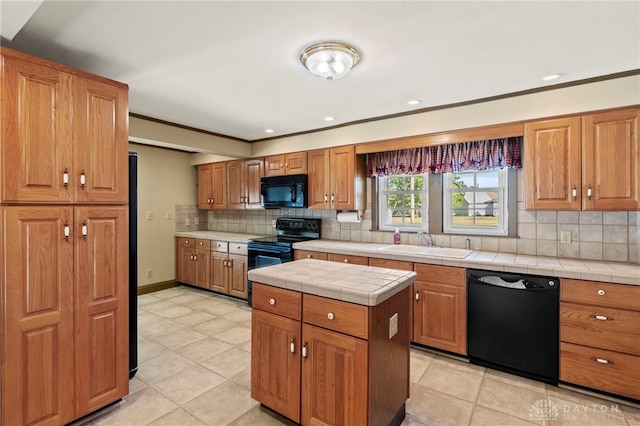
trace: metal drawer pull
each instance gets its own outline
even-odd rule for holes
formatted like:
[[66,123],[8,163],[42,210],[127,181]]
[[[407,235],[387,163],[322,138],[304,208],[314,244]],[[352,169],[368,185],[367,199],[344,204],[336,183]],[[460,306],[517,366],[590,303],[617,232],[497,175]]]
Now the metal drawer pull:
[[602,364],[608,364],[612,365],[615,364],[611,361],[605,359],[599,358],[597,358],[593,357],[592,360]]
[[306,340],[303,344],[302,349],[302,356],[305,360],[307,357],[307,343]]
[[335,316],[334,315],[333,313],[329,312],[327,316],[327,317],[329,320],[333,320]]
[[293,355],[295,352],[295,343],[294,339],[291,339],[290,347],[290,351]]
[[605,295],[605,291],[601,289],[600,288],[597,292],[597,294],[601,296]]
[[592,317],[598,320],[606,321],[608,320],[612,320],[612,318],[606,316],[600,315],[592,315]]
[[275,305],[276,301],[276,300],[272,298],[269,300],[269,304],[271,305]]
[[86,239],[88,234],[88,230],[87,226],[86,221],[83,221],[81,229],[82,238]]
[[417,302],[420,298],[419,292],[416,292],[415,297],[415,298]]
[[328,196],[326,193],[324,196],[324,203],[326,204],[328,201]]
[[67,241],[68,241],[70,234],[70,228],[68,222],[65,222],[64,225],[64,236]]
[[573,199],[576,200],[577,198],[577,190],[575,185],[574,184],[572,191]]
[[592,195],[592,189],[591,185],[589,185],[587,191],[587,195],[589,200],[591,199]]
[[80,175],[80,184],[82,189],[84,189],[84,188],[86,181],[85,173],[84,169],[83,169]]
[[67,188],[69,181],[69,175],[68,170],[69,169],[65,168],[63,174],[63,184],[65,188]]

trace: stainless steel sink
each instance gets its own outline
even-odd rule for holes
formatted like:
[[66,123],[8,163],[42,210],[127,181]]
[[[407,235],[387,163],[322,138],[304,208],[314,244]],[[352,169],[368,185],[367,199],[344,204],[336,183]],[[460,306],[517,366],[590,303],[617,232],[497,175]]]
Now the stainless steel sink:
[[415,255],[434,256],[440,257],[463,258],[469,255],[473,251],[459,248],[452,248],[428,246],[398,245],[390,245],[379,248],[379,250],[394,253]]

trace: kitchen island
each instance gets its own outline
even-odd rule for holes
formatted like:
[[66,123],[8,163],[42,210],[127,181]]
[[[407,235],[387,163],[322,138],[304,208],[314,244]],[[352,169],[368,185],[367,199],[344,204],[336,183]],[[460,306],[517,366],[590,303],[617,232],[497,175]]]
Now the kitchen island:
[[249,271],[249,277],[254,283],[254,301],[252,313],[252,347],[251,396],[264,405],[301,424],[400,425],[405,417],[405,402],[409,395],[410,307],[410,286],[416,279],[415,272],[304,259]]

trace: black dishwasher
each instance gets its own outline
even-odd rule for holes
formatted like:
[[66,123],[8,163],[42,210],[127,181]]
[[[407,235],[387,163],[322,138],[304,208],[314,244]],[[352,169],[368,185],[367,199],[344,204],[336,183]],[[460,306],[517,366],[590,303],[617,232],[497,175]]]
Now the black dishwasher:
[[557,385],[559,376],[559,282],[558,278],[519,274],[467,269],[467,323],[468,355],[472,363]]

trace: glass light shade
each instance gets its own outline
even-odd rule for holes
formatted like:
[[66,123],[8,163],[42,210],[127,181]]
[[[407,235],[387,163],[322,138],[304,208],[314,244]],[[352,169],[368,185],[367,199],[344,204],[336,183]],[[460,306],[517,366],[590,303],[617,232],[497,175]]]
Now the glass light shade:
[[344,77],[359,61],[360,57],[357,51],[352,47],[346,44],[333,42],[326,42],[312,45],[306,48],[300,57],[302,64],[313,74],[329,81]]

